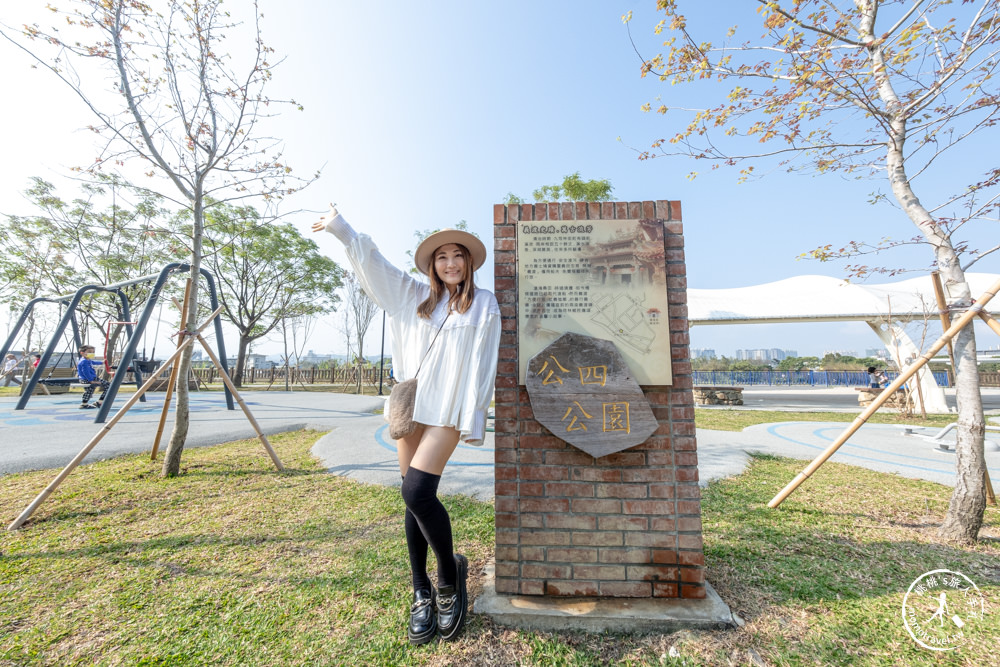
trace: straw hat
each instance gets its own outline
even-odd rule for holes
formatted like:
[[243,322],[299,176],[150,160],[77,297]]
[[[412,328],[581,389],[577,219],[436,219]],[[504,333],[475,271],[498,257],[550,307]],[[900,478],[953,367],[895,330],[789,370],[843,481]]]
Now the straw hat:
[[487,251],[482,241],[471,233],[456,229],[444,229],[428,236],[419,245],[414,254],[414,262],[418,270],[426,275],[430,275],[430,270],[433,263],[433,254],[440,247],[449,244],[458,244],[467,248],[471,255],[473,264],[472,271],[478,270],[485,262]]

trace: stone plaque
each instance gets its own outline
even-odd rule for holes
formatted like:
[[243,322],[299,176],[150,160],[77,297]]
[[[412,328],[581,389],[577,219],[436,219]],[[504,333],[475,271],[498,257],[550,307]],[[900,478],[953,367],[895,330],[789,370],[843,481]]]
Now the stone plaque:
[[667,278],[664,221],[656,217],[618,220],[573,221],[553,223],[522,222],[517,228],[518,319],[520,358],[520,383],[526,383],[527,361],[565,332],[574,332],[612,341],[633,371],[639,385],[672,385],[670,333],[668,319]]
[[526,386],[535,418],[558,437],[596,458],[618,452],[642,443],[657,430],[658,424],[641,389],[622,356],[612,342],[572,332],[563,335],[531,359],[528,364]]

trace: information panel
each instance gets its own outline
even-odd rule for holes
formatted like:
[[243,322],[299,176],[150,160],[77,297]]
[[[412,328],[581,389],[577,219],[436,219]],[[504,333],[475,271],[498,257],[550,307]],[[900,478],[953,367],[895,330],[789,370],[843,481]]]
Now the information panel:
[[528,361],[564,333],[577,333],[612,341],[625,360],[640,385],[668,385],[672,383],[663,220],[657,219],[524,222],[517,227],[519,367],[520,384],[525,384]]

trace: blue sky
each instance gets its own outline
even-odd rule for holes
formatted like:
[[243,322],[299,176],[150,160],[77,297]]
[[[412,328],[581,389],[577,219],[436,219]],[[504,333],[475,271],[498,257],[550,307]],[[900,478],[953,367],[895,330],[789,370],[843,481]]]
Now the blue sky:
[[[796,260],[796,256],[821,244],[913,235],[911,224],[896,209],[867,205],[868,194],[883,184],[774,172],[764,179],[737,186],[735,170],[715,171],[681,158],[639,162],[634,151],[678,129],[668,119],[639,110],[659,95],[696,107],[700,93],[638,77],[640,63],[619,17],[634,9],[632,32],[641,50],[651,56],[660,46],[651,29],[658,19],[652,2],[544,1],[410,3],[396,0],[374,3],[264,0],[264,37],[284,60],[269,91],[273,97],[293,97],[305,106],[305,112],[286,111],[269,125],[271,133],[285,141],[287,162],[303,173],[323,167],[322,179],[292,200],[291,208],[321,210],[332,200],[359,231],[370,232],[389,258],[402,264],[414,243],[413,230],[453,225],[463,219],[484,238],[491,237],[492,207],[510,191],[528,199],[532,190],[578,170],[584,178],[610,178],[617,200],[679,199],[683,206],[689,286],[703,289],[745,286],[810,273],[844,277],[843,265]],[[3,44],[9,89],[18,90],[22,104],[6,104],[1,112],[11,136],[0,182],[0,212],[26,213],[18,192],[34,174],[56,181],[68,166],[87,163],[93,153],[90,135],[79,129],[91,121],[82,105],[43,71],[29,69],[27,60]],[[815,355],[831,349],[862,351],[879,343],[864,324],[830,324],[699,328],[692,331],[692,345],[731,354],[738,348],[779,347]],[[333,316],[320,327],[311,347],[319,352],[343,350]],[[747,3],[733,1],[706,3],[690,18],[712,20]],[[928,266],[929,249],[886,256],[887,265]],[[320,246],[340,262],[345,258],[335,239],[324,234]],[[303,213],[292,221],[305,233],[316,216]],[[995,258],[977,264],[977,271],[1000,271],[1000,261]],[[47,19],[46,12],[21,6],[16,11]],[[979,348],[996,345],[983,330]],[[491,286],[490,273],[480,271],[479,282]],[[278,344],[264,343],[259,351],[276,352]],[[703,174],[691,182],[685,176],[695,168]]]

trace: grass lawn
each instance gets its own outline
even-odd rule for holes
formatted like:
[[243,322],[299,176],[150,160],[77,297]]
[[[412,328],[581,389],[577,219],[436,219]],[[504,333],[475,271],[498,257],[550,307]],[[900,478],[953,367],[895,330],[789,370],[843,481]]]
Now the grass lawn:
[[[776,512],[765,504],[801,467],[801,462],[758,456],[743,475],[711,484],[704,490],[703,507],[708,579],[747,624],[734,630],[634,636],[526,632],[504,628],[475,616],[459,642],[410,647],[405,636],[409,587],[399,491],[328,475],[308,451],[320,434],[299,431],[271,438],[289,472],[276,473],[256,439],[186,451],[183,476],[164,481],[146,456],[129,456],[84,466],[72,474],[19,533],[0,532],[0,665],[315,665],[445,665],[663,665],[834,665],[989,664],[1000,634],[1000,515],[988,509],[985,541],[973,546],[942,544],[933,535],[950,493],[945,487],[829,462]],[[972,579],[987,597],[987,618],[968,627],[968,643],[956,652],[935,654],[914,644],[901,625],[901,599],[912,581],[923,572],[942,568],[959,571]],[[454,521],[456,547],[470,559],[470,596],[481,590],[480,569],[493,552],[493,506],[465,498],[444,499]],[[0,478],[0,516],[6,526],[51,479],[53,471],[14,474]]]
[[[741,431],[747,427],[759,424],[799,421],[820,422],[851,422],[861,413],[823,412],[802,412],[728,409],[695,409],[695,422],[697,428],[728,431]],[[958,415],[933,414],[924,419],[919,416],[907,418],[895,413],[876,413],[866,422],[878,424],[902,424],[929,427],[943,427],[956,421]]]

